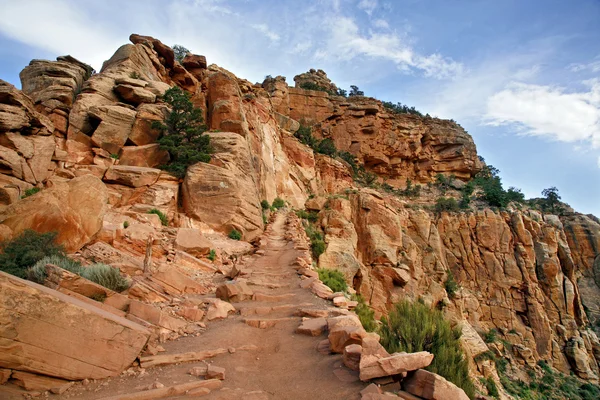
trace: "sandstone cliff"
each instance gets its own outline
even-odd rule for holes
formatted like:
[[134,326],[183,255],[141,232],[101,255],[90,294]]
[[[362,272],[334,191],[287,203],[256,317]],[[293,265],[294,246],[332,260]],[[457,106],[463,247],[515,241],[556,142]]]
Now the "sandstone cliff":
[[[293,208],[318,211],[318,225],[324,231],[327,248],[318,260],[320,267],[342,269],[349,283],[381,316],[401,297],[422,298],[428,303],[444,307],[449,317],[462,326],[466,348],[472,358],[488,350],[479,334],[497,328],[504,341],[489,345],[517,366],[533,366],[542,359],[557,369],[596,382],[599,375],[600,343],[590,324],[600,319],[600,224],[597,219],[574,213],[559,218],[534,211],[475,209],[459,213],[435,213],[424,207],[433,197],[413,202],[355,184],[350,166],[342,160],[316,154],[292,135],[303,124],[312,126],[315,137],[332,139],[338,150],[351,152],[362,166],[395,187],[404,187],[408,180],[426,185],[440,173],[468,182],[481,168],[474,142],[460,126],[451,121],[391,112],[375,99],[360,96],[346,97],[288,86],[284,77],[268,78],[261,84],[252,84],[215,65],[208,66],[204,57],[190,54],[180,63],[174,60],[173,50],[153,38],[132,34],[131,43],[121,47],[93,76],[90,67],[70,57],[59,57],[56,62],[35,60],[21,72],[22,91],[0,81],[0,234],[7,239],[29,227],[42,232],[56,230],[69,251],[117,265],[134,275],[142,273],[138,259],[152,243],[157,263],[207,267],[185,251],[174,249],[179,228],[193,229],[212,240],[205,248],[217,248],[228,254],[243,254],[251,246],[230,241],[224,236],[233,229],[240,231],[245,241],[253,242],[265,229],[260,201],[284,198]],[[151,128],[151,122],[163,118],[168,109],[159,97],[173,84],[189,93],[194,104],[203,109],[215,152],[210,163],[193,165],[181,181],[157,168],[167,157],[156,143],[158,132]],[[301,74],[295,83],[312,82],[335,91],[336,87],[322,74]],[[160,300],[162,295],[149,286],[138,285],[139,298]],[[461,288],[451,298],[443,286],[451,272]],[[164,212],[172,228],[165,228],[147,212],[153,208]],[[478,361],[471,365],[476,372],[487,376],[493,368],[488,360]],[[43,191],[22,200],[21,195],[35,186]]]

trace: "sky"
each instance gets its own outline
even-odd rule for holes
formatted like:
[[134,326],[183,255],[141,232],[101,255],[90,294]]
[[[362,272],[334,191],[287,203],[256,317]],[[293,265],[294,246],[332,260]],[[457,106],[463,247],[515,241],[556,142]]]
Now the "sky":
[[367,96],[414,106],[424,114],[456,120],[473,136],[479,154],[499,170],[505,187],[513,186],[521,189],[527,197],[539,197],[544,188],[556,186],[563,200],[580,212],[600,215],[600,0],[302,0],[18,0],[0,0],[0,78],[20,87],[19,72],[33,59],[53,59],[60,55],[70,54],[100,70],[102,65],[134,33],[153,36],[170,45],[179,44],[251,82],[261,82],[266,75],[284,75],[292,86],[293,77],[312,68],[321,68],[342,89],[356,84]]

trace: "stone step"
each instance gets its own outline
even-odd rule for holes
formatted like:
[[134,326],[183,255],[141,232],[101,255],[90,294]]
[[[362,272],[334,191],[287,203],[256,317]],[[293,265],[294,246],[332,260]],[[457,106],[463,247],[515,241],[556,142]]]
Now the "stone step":
[[252,300],[258,302],[273,302],[273,303],[285,301],[289,300],[297,295],[290,293],[278,295],[271,295],[263,293],[257,292],[255,292]]
[[295,314],[297,314],[299,308],[308,307],[312,306],[312,303],[303,303],[301,304],[287,304],[272,306],[249,307],[241,308],[239,313],[243,316],[247,316],[258,315],[256,316],[267,315],[272,313],[283,312],[287,312],[291,311]]
[[247,284],[254,286],[258,286],[265,287],[271,289],[289,288],[291,284],[287,283],[266,282],[248,280]]
[[247,318],[243,320],[246,324],[252,327],[262,329],[266,329],[271,328],[275,326],[281,322],[286,322],[296,320],[299,318],[295,317],[284,317],[282,318],[274,318],[270,319],[260,318]]

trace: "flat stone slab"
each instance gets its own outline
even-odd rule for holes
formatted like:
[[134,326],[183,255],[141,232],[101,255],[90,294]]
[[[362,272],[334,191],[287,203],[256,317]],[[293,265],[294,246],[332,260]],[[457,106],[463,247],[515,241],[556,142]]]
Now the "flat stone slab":
[[305,319],[301,324],[296,330],[296,333],[312,336],[318,336],[322,334],[327,328],[327,320],[324,318],[313,318],[311,319]]

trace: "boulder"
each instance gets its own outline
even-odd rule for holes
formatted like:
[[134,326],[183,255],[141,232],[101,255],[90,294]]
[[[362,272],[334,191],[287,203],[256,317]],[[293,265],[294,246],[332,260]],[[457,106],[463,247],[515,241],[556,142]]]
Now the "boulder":
[[419,369],[424,368],[430,365],[434,357],[431,353],[423,351],[414,353],[396,353],[384,358],[374,355],[365,355],[361,357],[360,364],[360,380],[365,381],[376,378],[391,376]]
[[102,227],[102,222],[108,200],[108,192],[105,185],[97,178],[91,175],[85,175],[66,182],[56,182],[53,187],[45,189],[36,194],[11,205],[0,212],[0,222],[12,230],[13,235],[17,235],[27,229],[31,229],[41,232],[58,231],[57,242],[65,246],[67,252],[75,252],[91,240]]
[[211,364],[212,365],[209,365],[207,369],[206,378],[204,379],[215,379],[224,380],[225,378],[225,368],[215,366]]
[[125,84],[118,84],[114,89],[125,102],[132,104],[137,106],[142,103],[154,103],[156,100],[156,95],[149,91],[141,87]]
[[335,353],[343,353],[345,347],[351,344],[361,344],[363,339],[367,334],[357,317],[348,315],[349,316],[343,316],[327,319],[329,332],[328,338],[331,345],[331,351]]
[[156,183],[161,173],[161,170],[152,168],[133,166],[127,166],[115,165],[108,169],[104,176],[104,181],[112,183],[117,183],[136,188],[143,186],[149,186]]
[[216,296],[221,299],[232,302],[240,302],[250,300],[252,300],[254,293],[245,282],[235,281],[222,284],[216,289]]
[[231,312],[235,312],[235,307],[228,303],[217,299],[210,299],[212,300],[209,304],[207,312],[207,319],[210,321],[216,319],[223,319],[227,318],[228,314]]
[[407,392],[414,395],[427,400],[446,400],[450,399],[463,400],[469,400],[469,398],[463,390],[435,373],[420,369],[409,374],[402,382],[402,389]]
[[81,62],[70,56],[58,57],[56,61],[40,60],[32,60],[27,67],[24,68],[19,75],[21,81],[22,91],[30,97],[36,106],[41,106],[42,110],[47,115],[56,109],[65,110],[70,109],[78,91],[80,90],[84,82],[92,74],[92,67]]
[[189,228],[182,228],[178,229],[175,241],[175,248],[184,251],[192,256],[199,257],[207,255],[213,247],[212,242],[205,237],[200,230]]
[[357,344],[352,344],[345,347],[344,350],[342,359],[345,366],[352,370],[359,371],[361,357],[362,351],[362,346]]
[[150,332],[139,325],[76,299],[37,284],[0,272],[0,351],[0,367],[71,380],[92,379],[100,379],[118,375],[136,359],[149,339]]
[[137,110],[138,110],[129,138],[131,142],[138,146],[155,143],[160,135],[159,131],[152,128],[152,123],[155,121],[163,121],[167,112],[167,107],[163,104],[141,104]]
[[309,318],[303,320],[300,326],[296,329],[296,333],[301,334],[312,336],[318,336],[322,334],[327,328],[327,322],[325,318]]
[[210,133],[211,143],[215,150],[210,164],[204,163],[198,163],[189,167],[182,186],[183,208],[188,216],[207,224],[214,229],[228,234],[234,228],[243,234],[243,240],[251,241],[260,235],[263,229],[262,210],[256,184],[254,168],[246,140],[238,134],[226,132]]
[[119,157],[119,166],[132,166],[153,168],[167,163],[170,159],[169,154],[166,150],[160,149],[160,145],[155,143],[156,144],[151,144],[139,146],[126,146],[122,148]]
[[97,126],[91,137],[92,142],[95,146],[100,147],[112,154],[118,154],[120,150],[125,144],[128,138],[135,120],[136,112],[128,108],[117,105],[107,105],[103,106],[93,106],[88,112],[89,117]]

